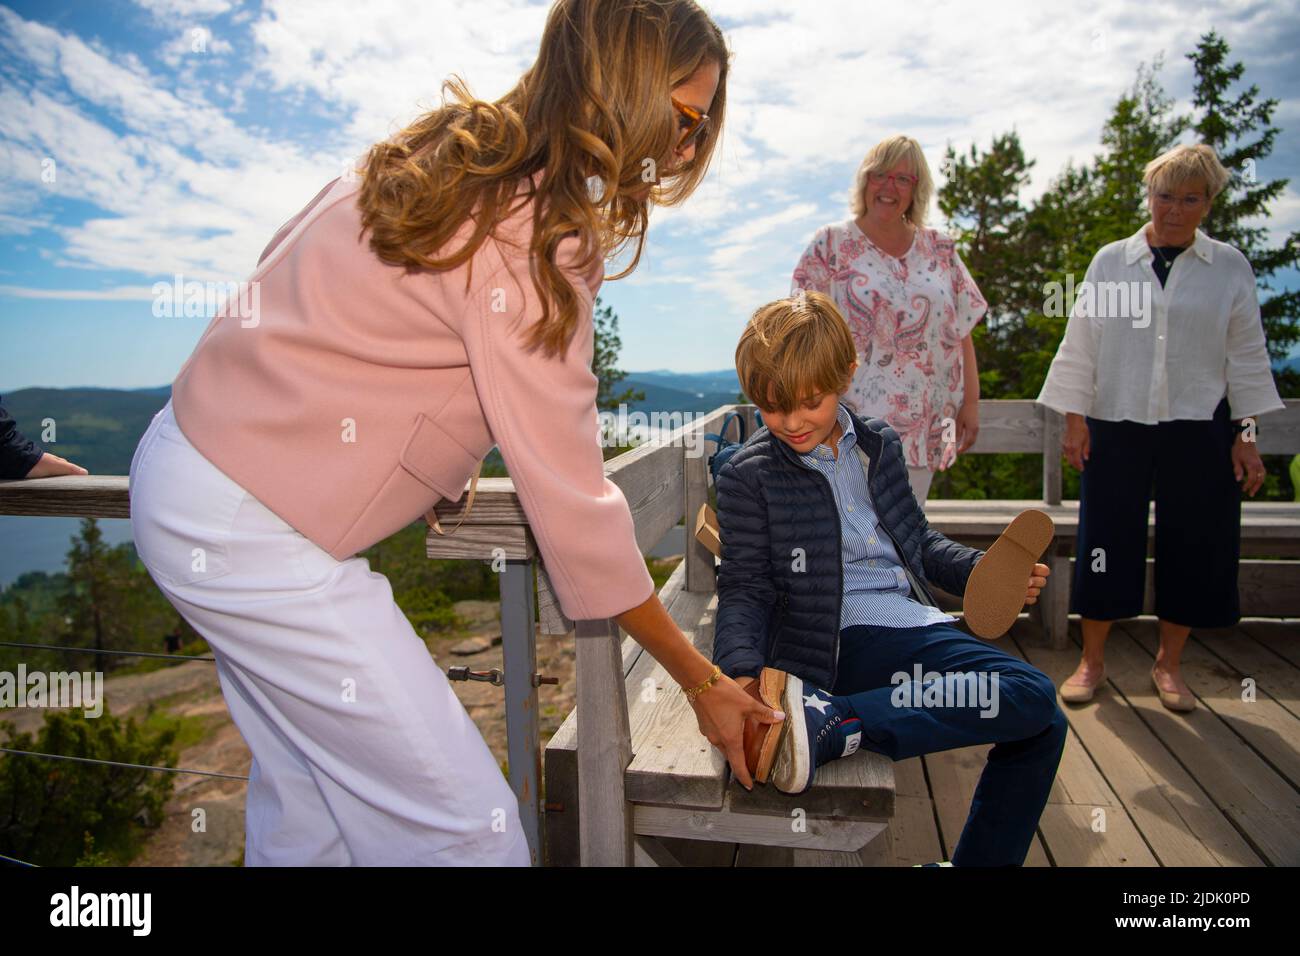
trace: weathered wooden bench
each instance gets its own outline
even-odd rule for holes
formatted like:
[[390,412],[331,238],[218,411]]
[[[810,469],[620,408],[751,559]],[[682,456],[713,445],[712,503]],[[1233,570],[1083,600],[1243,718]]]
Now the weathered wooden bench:
[[[725,757],[700,734],[694,712],[661,666],[629,638],[616,645],[619,628],[611,621],[577,622],[578,705],[546,746],[546,861],[553,865],[674,865],[677,861],[664,839],[795,848],[797,860],[828,852],[848,859],[886,827],[893,812],[894,782],[892,761],[865,750],[819,771],[811,791],[794,798],[765,785],[748,792],[732,779]],[[753,406],[724,406],[675,430],[669,437],[608,462],[607,473],[624,490],[640,533],[647,526],[646,548],[708,500],[707,459],[698,436],[719,430],[727,412],[739,409],[753,427]],[[706,656],[710,656],[716,607],[716,559],[705,547],[688,534],[685,557],[659,594],[670,615]],[[627,471],[629,464],[642,470],[635,480]],[[557,630],[567,623],[556,619],[547,626]]]
[[[624,795],[630,817],[622,832],[632,834],[631,850],[638,865],[674,865],[678,862],[660,838],[796,848],[796,860],[813,860],[815,852],[858,851],[885,828],[894,811],[893,761],[865,750],[819,770],[812,789],[796,798],[760,784],[749,792],[733,780],[724,757],[700,733],[694,714],[677,685],[653,659],[629,638],[623,642],[619,662],[626,690],[630,758],[624,777]],[[583,858],[578,822],[585,809],[580,791],[579,715],[587,704],[585,696],[547,745],[545,762],[547,862],[552,865],[577,865]],[[710,654],[717,593],[684,590],[686,562],[681,563],[660,593],[673,619],[705,655]],[[610,845],[594,848],[612,859],[627,852],[627,847]],[[617,808],[618,794],[595,793],[591,795]],[[624,728],[601,725],[613,740]]]

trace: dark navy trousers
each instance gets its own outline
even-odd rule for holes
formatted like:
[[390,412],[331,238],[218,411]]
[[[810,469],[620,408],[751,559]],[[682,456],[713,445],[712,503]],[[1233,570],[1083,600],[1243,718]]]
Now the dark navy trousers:
[[1145,595],[1149,508],[1154,483],[1154,611],[1161,620],[1196,628],[1228,627],[1240,620],[1238,582],[1242,490],[1233,474],[1231,452],[1236,437],[1225,398],[1210,420],[1174,420],[1153,425],[1087,418],[1091,452],[1081,476],[1079,524],[1070,611],[1089,619],[1107,621],[1134,617],[1142,613]]
[[967,820],[951,859],[954,866],[1002,866],[1023,864],[1051,788],[1064,747],[1069,722],[1057,704],[1055,685],[1043,672],[992,644],[970,635],[948,622],[921,627],[895,628],[858,625],[842,629],[834,695],[845,697],[862,722],[862,746],[895,760],[972,745],[994,743],[974,795]]

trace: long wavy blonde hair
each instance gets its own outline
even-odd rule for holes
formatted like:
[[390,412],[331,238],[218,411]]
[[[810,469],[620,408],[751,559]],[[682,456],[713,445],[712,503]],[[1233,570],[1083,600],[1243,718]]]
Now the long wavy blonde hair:
[[[476,99],[458,76],[443,82],[444,103],[367,152],[358,198],[363,233],[370,231],[369,246],[382,261],[412,269],[447,270],[469,261],[494,228],[523,178],[547,168],[535,189],[527,182],[525,200],[533,202],[530,275],[544,309],[527,342],[551,356],[565,351],[579,321],[577,295],[554,261],[561,238],[576,231],[581,238],[581,268],[589,268],[595,255],[607,260],[636,238],[636,258],[615,280],[630,274],[640,261],[650,204],[674,206],[690,195],[704,176],[723,127],[729,54],[721,30],[693,0],[557,0],[548,16],[537,59],[507,94],[492,103]],[[680,120],[669,93],[709,61],[720,67],[719,84],[691,159],[666,172],[664,160],[646,161],[674,153]],[[448,252],[444,246],[472,213],[476,228],[464,247]],[[659,177],[647,196],[637,196],[648,184],[642,173],[649,168]],[[459,102],[445,103],[448,88]]]

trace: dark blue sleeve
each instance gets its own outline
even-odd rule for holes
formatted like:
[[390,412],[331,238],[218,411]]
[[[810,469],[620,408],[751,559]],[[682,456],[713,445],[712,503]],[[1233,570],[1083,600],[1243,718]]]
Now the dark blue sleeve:
[[733,462],[729,461],[720,469],[716,482],[720,536],[722,554],[717,576],[718,607],[715,618],[713,661],[729,678],[758,677],[765,663],[771,610],[776,600],[776,591],[771,579],[767,511],[763,500],[741,478]]
[[954,596],[964,596],[967,582],[976,564],[985,552],[951,540],[937,530],[930,527],[922,514],[922,560],[927,581],[938,586]]
[[44,450],[32,440],[26,438],[18,429],[15,421],[0,404],[0,479],[24,479],[44,454]]

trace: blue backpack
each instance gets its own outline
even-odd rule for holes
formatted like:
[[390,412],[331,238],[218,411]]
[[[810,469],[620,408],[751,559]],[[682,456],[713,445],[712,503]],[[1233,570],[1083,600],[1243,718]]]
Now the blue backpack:
[[[718,444],[718,450],[708,457],[708,466],[715,484],[719,472],[722,467],[738,449],[742,447],[746,439],[746,428],[745,419],[740,413],[733,411],[726,416],[720,430],[720,434],[710,433],[705,433],[705,441],[712,440]],[[738,423],[739,437],[738,441],[729,441],[724,437],[728,426],[734,418]],[[755,408],[757,427],[762,428],[763,424],[760,412]]]

